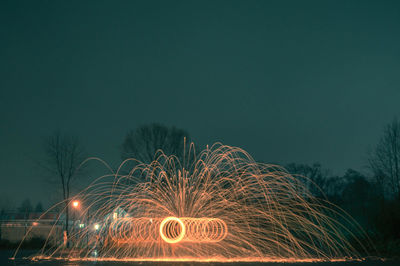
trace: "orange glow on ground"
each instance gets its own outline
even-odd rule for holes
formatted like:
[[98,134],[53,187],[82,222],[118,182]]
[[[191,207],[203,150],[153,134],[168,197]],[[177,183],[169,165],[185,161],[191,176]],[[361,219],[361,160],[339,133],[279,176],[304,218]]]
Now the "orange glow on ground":
[[363,261],[366,259],[354,258],[350,258],[321,259],[311,258],[307,259],[289,258],[258,257],[227,258],[219,257],[211,257],[203,258],[189,257],[171,258],[167,257],[153,258],[92,258],[72,258],[74,257],[67,258],[55,257],[38,256],[31,258],[32,261],[49,260],[79,261],[91,261],[124,262],[221,262],[225,263],[234,262],[273,262],[290,263],[294,263],[329,262],[342,262],[359,261]]

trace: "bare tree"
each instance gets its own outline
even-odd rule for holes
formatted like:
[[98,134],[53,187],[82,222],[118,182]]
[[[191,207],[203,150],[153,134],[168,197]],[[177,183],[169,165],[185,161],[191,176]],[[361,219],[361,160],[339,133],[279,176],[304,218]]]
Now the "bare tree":
[[32,211],[33,211],[33,207],[30,200],[28,198],[23,201],[22,201],[21,205],[18,209],[18,212],[19,210],[20,214],[23,214],[24,219],[27,220],[29,219],[29,216]]
[[2,239],[2,225],[5,219],[6,221],[8,218],[7,212],[11,209],[12,209],[12,204],[10,200],[7,196],[3,195],[0,195],[0,242]]
[[122,159],[130,158],[134,158],[145,163],[149,163],[153,161],[156,153],[160,148],[166,155],[176,155],[181,161],[184,153],[184,138],[186,138],[186,143],[190,143],[189,138],[189,134],[184,130],[173,127],[167,127],[161,124],[153,123],[154,124],[144,125],[134,130],[128,132],[122,145]]
[[291,174],[296,175],[300,178],[301,177],[306,177],[306,180],[304,180],[306,186],[311,193],[312,194],[317,197],[324,197],[326,192],[329,179],[329,171],[322,168],[321,164],[317,163],[310,165],[306,164],[302,164],[290,163],[285,167]]
[[366,177],[359,172],[352,169],[348,169],[342,178],[345,183],[343,184],[341,196],[343,203],[350,212],[351,213],[360,217],[366,217],[367,213],[368,207],[373,197],[373,189],[371,189],[371,183],[369,183]]
[[50,180],[59,185],[62,190],[62,194],[65,205],[65,230],[68,237],[69,230],[69,209],[71,186],[73,180],[84,170],[79,166],[85,158],[83,146],[82,146],[77,137],[63,135],[58,131],[54,133],[54,134],[47,138],[44,144],[45,152],[47,160],[42,166],[50,173]]
[[38,202],[34,210],[36,213],[42,213],[43,211],[43,206],[41,202]]
[[373,173],[377,183],[381,188],[381,193],[383,197],[387,192],[390,196],[400,198],[400,120],[395,119],[385,127],[383,134],[380,140],[373,151],[369,156],[368,161],[369,166]]

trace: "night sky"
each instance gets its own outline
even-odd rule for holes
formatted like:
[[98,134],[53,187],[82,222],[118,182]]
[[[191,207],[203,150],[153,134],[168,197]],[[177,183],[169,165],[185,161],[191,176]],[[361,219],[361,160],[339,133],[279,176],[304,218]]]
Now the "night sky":
[[400,114],[400,1],[318,1],[29,1],[1,1],[0,6],[0,187],[1,198],[7,197],[18,205],[23,198],[30,197],[34,203],[40,200],[45,204],[55,198],[50,186],[44,184],[41,170],[35,164],[43,158],[43,138],[57,129],[80,137],[89,155],[103,158],[114,166],[120,162],[120,146],[127,131],[143,124],[157,122],[185,129],[200,146],[218,141],[245,149],[257,160],[284,164],[291,162],[306,163],[319,162],[337,174],[343,174],[348,167],[365,172],[366,151],[377,143],[384,125]]

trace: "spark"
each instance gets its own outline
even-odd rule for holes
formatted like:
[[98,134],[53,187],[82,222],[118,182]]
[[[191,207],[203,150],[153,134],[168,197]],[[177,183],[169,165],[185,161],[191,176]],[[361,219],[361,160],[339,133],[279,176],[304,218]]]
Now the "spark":
[[198,153],[194,149],[193,143],[185,153],[185,160],[181,162],[176,156],[167,156],[160,151],[156,154],[153,162],[147,164],[131,159],[124,161],[117,171],[100,177],[75,197],[83,203],[77,219],[92,224],[95,220],[94,231],[90,231],[88,226],[72,232],[70,238],[75,248],[68,253],[60,243],[60,227],[56,223],[50,232],[45,245],[35,258],[90,260],[96,250],[96,260],[152,261],[313,261],[359,259],[361,256],[353,243],[360,247],[364,247],[359,238],[367,239],[361,228],[347,213],[325,200],[313,197],[307,186],[310,182],[304,177],[293,176],[280,166],[255,162],[249,154],[239,148],[216,144]]

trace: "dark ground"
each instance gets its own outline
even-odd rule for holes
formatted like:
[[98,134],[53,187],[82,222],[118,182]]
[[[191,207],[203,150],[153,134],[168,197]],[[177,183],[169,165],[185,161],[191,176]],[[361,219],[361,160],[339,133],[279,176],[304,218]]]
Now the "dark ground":
[[[13,265],[23,266],[25,265],[34,266],[32,265],[43,266],[84,266],[88,265],[95,266],[140,265],[146,266],[155,265],[167,266],[172,265],[176,265],[185,266],[194,265],[198,266],[203,265],[221,265],[225,266],[236,265],[234,266],[243,265],[247,265],[251,266],[258,265],[270,265],[277,266],[286,265],[323,266],[327,265],[338,266],[348,266],[352,265],[373,266],[377,265],[388,266],[400,266],[400,260],[372,260],[372,259],[360,262],[356,261],[350,262],[340,262],[298,263],[210,263],[206,262],[202,263],[186,262],[116,262],[83,262],[53,261],[43,261],[33,262],[29,260],[23,259],[9,260],[13,253],[13,250],[0,250],[0,266]],[[36,252],[33,250],[26,250],[21,252],[21,256],[28,256]]]

